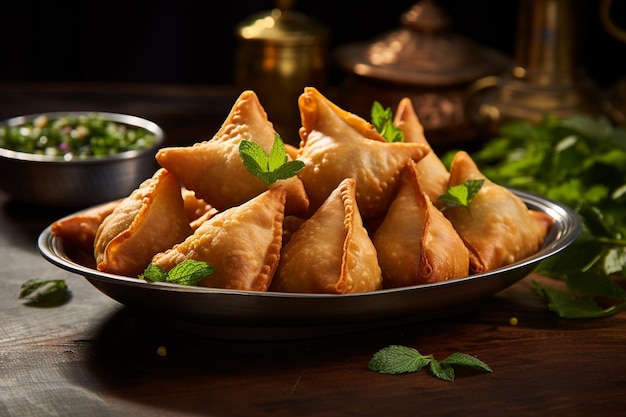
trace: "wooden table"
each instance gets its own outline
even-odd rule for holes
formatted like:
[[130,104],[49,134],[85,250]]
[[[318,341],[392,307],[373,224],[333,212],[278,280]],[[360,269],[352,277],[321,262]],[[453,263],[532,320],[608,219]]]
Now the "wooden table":
[[[22,205],[0,194],[0,416],[42,416],[274,416],[567,416],[624,415],[626,408],[626,314],[595,320],[562,320],[550,312],[531,287],[531,276],[494,296],[472,312],[462,316],[354,334],[282,341],[231,341],[191,335],[168,328],[104,296],[81,277],[56,268],[37,254],[36,239],[42,229],[67,212]],[[15,86],[0,85],[0,113],[4,117],[33,111],[75,108],[77,104],[99,104],[102,109],[138,113],[163,124],[169,137],[181,142],[211,135],[229,110],[232,93],[228,88],[130,88],[123,86],[80,88],[57,86],[23,86],[21,95]],[[439,359],[457,351],[476,355],[492,367],[493,374],[459,373],[453,383],[432,378],[428,371],[397,376],[381,375],[365,369],[374,352],[391,344],[412,346]],[[32,278],[65,279],[74,297],[67,304],[52,308],[27,307],[17,298],[21,284]],[[167,348],[167,356],[156,354],[160,346]],[[510,325],[509,318],[517,317],[518,325]]]

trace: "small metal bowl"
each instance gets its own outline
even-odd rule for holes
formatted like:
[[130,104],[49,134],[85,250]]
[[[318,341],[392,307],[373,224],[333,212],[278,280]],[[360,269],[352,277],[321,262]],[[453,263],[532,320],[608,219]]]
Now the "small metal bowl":
[[0,126],[14,127],[32,121],[43,114],[50,120],[66,116],[87,116],[95,113],[104,120],[145,129],[154,134],[157,139],[155,145],[147,149],[127,151],[108,156],[91,156],[79,159],[66,160],[60,156],[49,156],[15,151],[0,147],[0,188],[16,200],[36,204],[59,207],[85,207],[121,198],[127,196],[146,179],[151,177],[158,168],[155,158],[156,151],[161,147],[164,141],[164,131],[156,124],[143,118],[123,114],[92,111],[73,111],[42,113],[16,117],[0,122]]

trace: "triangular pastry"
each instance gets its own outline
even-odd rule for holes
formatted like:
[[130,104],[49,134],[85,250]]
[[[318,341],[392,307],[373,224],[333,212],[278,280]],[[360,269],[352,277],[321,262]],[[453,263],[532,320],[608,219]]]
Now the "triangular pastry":
[[393,288],[444,281],[467,276],[469,272],[469,255],[464,243],[452,225],[438,208],[434,206],[429,197],[422,188],[422,178],[417,167],[421,162],[416,163],[409,161],[404,169],[398,193],[392,203],[382,223],[372,237],[383,273],[383,284],[385,288]]
[[258,291],[267,291],[279,261],[282,242],[282,229],[286,196],[285,187],[275,187],[238,206],[220,212],[200,225],[197,230],[183,242],[164,252],[154,256],[152,263],[168,271],[187,259],[192,259],[205,262],[214,267],[214,272],[201,280],[197,285],[206,287]]
[[280,264],[271,287],[271,291],[288,292],[336,294],[357,293],[377,290],[382,288],[382,275],[376,256],[376,250],[363,224],[355,198],[355,179],[349,178],[342,181],[318,210],[300,226],[283,248]]
[[454,157],[450,170],[450,187],[462,184],[468,180],[484,179],[484,184],[468,207],[454,207],[445,209],[444,214],[450,220],[470,251],[470,273],[480,273],[511,264],[531,255],[539,250],[553,221],[547,215],[529,210],[522,200],[505,187],[493,183],[482,174],[469,154],[460,150]]
[[427,146],[431,151],[417,163],[417,170],[421,179],[420,181],[422,190],[427,194],[435,206],[441,208],[443,204],[437,198],[445,193],[448,187],[449,173],[446,167],[433,150],[430,144],[425,137],[423,127],[415,111],[414,107],[410,98],[405,97],[398,104],[394,117],[394,125],[403,131],[405,142],[412,143],[421,143]]
[[51,225],[51,231],[55,236],[59,238],[67,249],[77,249],[89,253],[93,253],[94,243],[96,233],[101,223],[119,204],[121,200],[116,200],[111,202],[96,206],[57,221]]
[[[171,171],[186,188],[194,191],[196,195],[220,211],[239,205],[267,190],[268,186],[260,179],[249,172],[243,163],[239,153],[239,144],[243,139],[256,143],[269,153],[274,143],[275,131],[256,95],[253,91],[244,91],[236,101],[221,127],[211,140],[197,143],[191,146],[163,148],[157,152],[156,159],[161,166]],[[293,177],[278,181],[271,186],[284,186],[287,191],[286,211],[291,214],[307,211],[308,199],[303,185],[298,177]]]
[[308,86],[299,98],[299,105],[302,122],[300,132],[301,140],[298,159],[305,163],[305,167],[298,174],[305,186],[310,200],[310,213],[318,208],[344,178],[354,178],[356,182],[356,197],[361,214],[365,220],[384,214],[397,190],[397,183],[405,163],[409,160],[420,160],[430,151],[426,145],[417,143],[389,143],[377,133],[370,123],[359,117],[339,108],[314,88]]
[[110,215],[104,219],[95,236],[94,254],[98,270],[116,274],[135,277],[142,273],[148,265],[153,255],[173,246],[186,238],[192,232],[182,198],[180,185],[176,178],[162,167],[149,179],[145,181],[127,197],[120,202]]

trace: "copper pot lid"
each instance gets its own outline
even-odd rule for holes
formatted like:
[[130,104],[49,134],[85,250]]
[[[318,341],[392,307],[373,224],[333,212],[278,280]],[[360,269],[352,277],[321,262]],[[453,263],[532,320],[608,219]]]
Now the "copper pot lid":
[[494,50],[479,46],[467,39],[449,31],[449,17],[431,0],[424,0],[419,2],[400,17],[403,27],[374,38],[371,43],[355,43],[342,46],[337,49],[336,56],[339,65],[346,71],[365,77],[400,83],[443,86],[471,82],[486,75],[498,73],[510,66],[509,59],[504,55]]

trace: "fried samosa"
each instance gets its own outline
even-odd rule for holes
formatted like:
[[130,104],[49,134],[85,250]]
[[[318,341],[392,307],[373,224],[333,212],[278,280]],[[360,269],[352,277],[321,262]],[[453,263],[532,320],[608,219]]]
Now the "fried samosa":
[[382,274],[377,260],[375,248],[363,224],[355,197],[356,182],[352,177],[342,181],[317,211],[300,226],[283,248],[280,264],[270,289],[274,291],[287,292],[336,294],[357,293],[377,290],[382,288]]
[[116,200],[111,202],[96,206],[57,221],[51,225],[51,231],[54,235],[62,240],[63,244],[73,249],[77,249],[89,253],[93,253],[94,242],[97,231],[102,222],[119,204],[121,200]]
[[[156,157],[159,164],[173,173],[186,188],[194,191],[196,195],[220,211],[239,205],[267,190],[268,186],[260,179],[249,172],[243,163],[239,153],[239,144],[244,139],[255,143],[263,148],[268,154],[273,146],[276,133],[254,91],[244,91],[236,101],[221,127],[212,139],[189,146],[164,148],[158,151]],[[303,185],[299,178],[295,176],[290,178],[278,181],[271,186],[284,186],[287,191],[286,211],[291,214],[303,212],[308,209],[308,198]]]
[[414,143],[421,143],[427,146],[431,150],[417,164],[417,170],[421,179],[420,181],[422,190],[427,194],[435,206],[441,208],[444,204],[437,198],[441,195],[445,193],[448,187],[449,173],[446,167],[433,150],[430,144],[425,137],[423,127],[416,113],[410,98],[405,97],[398,104],[394,117],[394,125],[403,131],[405,142]]
[[206,287],[258,291],[267,291],[279,261],[282,242],[282,228],[286,197],[285,187],[273,187],[241,205],[220,212],[199,226],[197,230],[184,241],[168,250],[153,257],[152,263],[168,271],[187,259],[202,261],[214,267],[214,272],[202,279],[197,285]]
[[154,255],[182,241],[192,232],[182,198],[180,184],[170,172],[161,168],[149,179],[145,181],[127,197],[120,202],[110,215],[106,217],[98,229],[95,237],[94,254],[98,270],[121,275],[135,277],[143,272]]
[[302,122],[300,132],[301,140],[298,157],[306,165],[298,175],[304,184],[310,200],[310,212],[315,212],[344,178],[352,178],[356,179],[356,198],[361,215],[365,219],[376,217],[384,214],[397,190],[397,185],[402,169],[408,160],[420,161],[429,151],[428,146],[418,143],[389,143],[379,135],[370,123],[361,118],[338,107],[314,88],[308,86],[299,98],[299,105]]
[[463,206],[446,208],[444,212],[464,241],[470,253],[470,273],[480,273],[511,264],[531,255],[539,250],[553,221],[549,216],[528,209],[524,202],[511,191],[490,181],[480,171],[470,155],[463,151],[458,151],[454,157],[450,171],[449,187],[462,184],[468,180],[484,179],[483,185],[468,207]]
[[183,187],[182,192],[185,210],[192,230],[195,230],[204,222],[219,212],[209,204],[204,201],[204,200],[197,197],[194,192]]
[[385,218],[374,234],[372,239],[377,251],[379,263],[383,272],[383,284],[385,288],[393,288],[444,281],[467,276],[469,272],[469,254],[462,240],[450,222],[437,207],[435,207],[422,187],[422,178],[415,162],[409,161],[404,169],[398,193],[393,201]]

